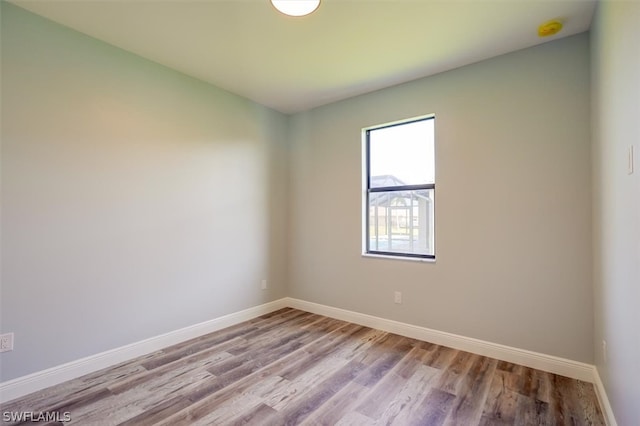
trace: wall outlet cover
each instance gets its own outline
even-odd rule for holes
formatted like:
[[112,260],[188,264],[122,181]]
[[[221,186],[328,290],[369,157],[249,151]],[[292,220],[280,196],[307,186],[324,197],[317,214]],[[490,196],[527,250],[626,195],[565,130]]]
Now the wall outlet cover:
[[14,334],[12,333],[6,333],[8,334],[4,334],[0,335],[0,352],[4,352],[11,351],[13,350],[14,338]]

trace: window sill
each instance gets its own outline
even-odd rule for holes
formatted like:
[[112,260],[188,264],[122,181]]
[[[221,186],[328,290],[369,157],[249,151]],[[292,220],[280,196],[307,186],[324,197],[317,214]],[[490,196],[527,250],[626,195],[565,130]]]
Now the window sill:
[[405,261],[417,262],[428,263],[435,263],[436,259],[404,256],[400,256],[384,255],[376,254],[362,253],[361,256],[367,258],[374,258],[387,259]]

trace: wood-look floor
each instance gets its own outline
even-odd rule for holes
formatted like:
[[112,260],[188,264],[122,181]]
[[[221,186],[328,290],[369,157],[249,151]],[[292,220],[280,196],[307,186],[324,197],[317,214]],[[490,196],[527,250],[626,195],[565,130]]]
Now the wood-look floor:
[[293,309],[287,308],[41,391],[10,402],[2,407],[2,412],[68,412],[71,420],[65,424],[94,425],[234,425],[238,424],[273,425],[603,425],[604,421],[591,384],[501,361]]

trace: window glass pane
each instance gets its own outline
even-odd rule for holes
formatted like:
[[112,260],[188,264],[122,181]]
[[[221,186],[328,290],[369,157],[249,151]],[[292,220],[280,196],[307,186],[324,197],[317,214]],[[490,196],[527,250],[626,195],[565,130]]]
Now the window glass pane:
[[434,255],[434,189],[406,191],[395,191],[373,192],[369,194],[369,216],[368,220],[369,234],[369,252],[385,252],[430,255]]
[[390,186],[429,184],[435,183],[434,148],[434,119],[427,119],[419,121],[372,130],[369,133],[369,158],[370,188],[376,188]]

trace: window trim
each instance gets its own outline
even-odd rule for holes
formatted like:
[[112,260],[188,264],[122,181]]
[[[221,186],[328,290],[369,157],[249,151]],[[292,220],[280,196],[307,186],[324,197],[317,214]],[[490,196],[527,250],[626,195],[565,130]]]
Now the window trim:
[[[405,253],[375,250],[371,250],[369,246],[370,238],[369,239],[370,226],[369,198],[371,193],[384,192],[392,192],[418,190],[433,190],[435,201],[435,182],[430,184],[409,185],[370,188],[371,179],[369,167],[370,165],[370,132],[376,130],[428,120],[434,120],[434,138],[435,136],[435,113],[367,127],[362,129],[362,148],[363,152],[362,159],[362,183],[363,187],[362,196],[362,213],[363,217],[362,244],[362,256],[367,257],[434,262],[436,258],[435,251],[435,205],[434,208],[434,228],[433,232],[434,250],[433,254]],[[434,168],[435,166],[435,140],[434,142]]]

